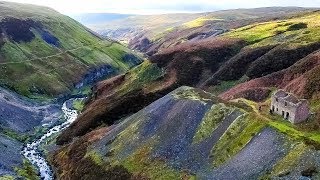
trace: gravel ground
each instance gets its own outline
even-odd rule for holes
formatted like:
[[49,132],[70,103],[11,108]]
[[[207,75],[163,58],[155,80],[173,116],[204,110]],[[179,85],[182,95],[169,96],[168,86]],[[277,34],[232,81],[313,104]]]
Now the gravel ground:
[[194,173],[203,168],[210,167],[210,163],[209,158],[208,158],[213,147],[219,140],[228,128],[237,118],[243,114],[243,113],[237,110],[234,110],[234,111],[224,118],[224,119],[214,132],[212,134],[210,137],[200,143],[190,145],[187,150],[186,153],[181,156],[181,166],[178,168],[187,169],[191,171],[194,172]]
[[[293,167],[288,167],[288,169],[283,172],[281,177],[277,176],[276,177],[272,177],[272,179],[279,180],[293,180],[297,179],[298,180],[304,180],[304,179],[308,180],[312,179],[316,180],[320,179],[320,151],[310,148],[309,148],[299,156]],[[310,175],[302,173],[312,169],[315,171],[309,174]]]
[[39,105],[31,102],[12,92],[10,92],[4,89],[0,88],[0,126],[3,127],[8,128],[17,132],[26,132],[32,130],[35,126],[39,126],[43,123],[48,123],[56,121],[59,117],[61,113],[59,105]]
[[19,133],[25,133],[27,134],[33,132],[35,127],[38,127],[45,124],[50,124],[54,123],[59,120],[61,114],[60,105],[41,105],[30,101],[24,98],[17,94],[4,89],[0,87],[0,153],[0,175],[7,174],[15,175],[15,173],[12,167],[21,166],[23,157],[21,156],[20,151],[22,150],[23,144],[20,142],[3,135],[2,129],[8,129],[15,132],[19,135]]
[[270,128],[264,128],[260,134],[253,138],[245,148],[240,151],[237,155],[224,165],[207,173],[208,172],[199,174],[199,179],[225,180],[255,179],[262,175],[273,167],[274,163],[283,157],[289,151],[289,147],[285,145],[286,139],[285,135],[279,133],[275,130]]
[[[257,135],[236,155],[228,162],[216,169],[212,169],[211,162],[209,156],[213,147],[234,120],[241,116],[242,112],[235,110],[226,117],[210,137],[199,143],[193,144],[193,138],[199,125],[202,121],[205,114],[215,103],[208,101],[205,103],[197,100],[189,99],[175,99],[172,93],[162,98],[135,114],[124,120],[99,141],[91,147],[102,154],[106,154],[112,152],[112,160],[116,159],[120,161],[124,160],[143,147],[148,146],[152,146],[152,151],[148,158],[160,159],[170,167],[179,171],[185,171],[196,174],[198,179],[228,180],[257,179],[262,176],[267,172],[272,170],[273,166],[291,150],[290,142],[286,136],[269,127],[265,128]],[[320,162],[320,154],[316,155],[310,155],[310,158],[314,158],[319,157],[318,159],[313,159],[314,162]],[[302,177],[297,175],[289,177],[296,177],[300,178]],[[177,89],[174,93],[178,92]]]
[[22,164],[22,154],[21,156],[20,151],[22,148],[22,143],[18,142],[19,141],[14,140],[0,134],[0,176],[5,174],[9,174],[14,175],[14,171],[12,167],[14,166],[18,166]]
[[[130,131],[129,135],[122,136],[117,142],[123,144],[125,148],[114,152],[113,150],[114,155],[117,159],[122,160],[126,158],[143,146],[150,140],[154,138],[156,143],[152,145],[152,152],[150,156],[153,158],[165,160],[167,164],[174,168],[187,170],[194,173],[201,169],[206,168],[210,164],[209,159],[210,152],[214,145],[220,138],[233,121],[243,114],[241,112],[236,110],[229,114],[209,138],[198,144],[193,144],[193,139],[196,132],[206,113],[211,107],[215,105],[214,102],[203,103],[202,101],[189,99],[178,99],[173,96],[173,93],[180,91],[177,90],[172,93],[158,100],[134,115],[128,118],[119,125],[114,128],[110,133],[94,146],[94,148],[99,150],[103,154],[112,151],[118,144],[110,144],[109,142],[123,132]],[[132,129],[136,129],[132,133]]]

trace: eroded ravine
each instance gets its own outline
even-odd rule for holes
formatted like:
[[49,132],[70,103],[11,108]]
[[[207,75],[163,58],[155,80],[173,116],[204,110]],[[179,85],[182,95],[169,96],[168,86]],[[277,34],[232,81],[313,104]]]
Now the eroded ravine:
[[66,128],[77,118],[78,114],[76,110],[71,109],[66,105],[69,100],[64,103],[62,107],[62,111],[64,114],[65,122],[59,125],[55,126],[47,131],[41,138],[34,141],[30,143],[26,144],[22,151],[23,156],[27,159],[34,165],[38,168],[41,178],[41,179],[48,180],[52,180],[53,178],[53,173],[51,168],[40,149],[40,145],[46,141],[50,137]]

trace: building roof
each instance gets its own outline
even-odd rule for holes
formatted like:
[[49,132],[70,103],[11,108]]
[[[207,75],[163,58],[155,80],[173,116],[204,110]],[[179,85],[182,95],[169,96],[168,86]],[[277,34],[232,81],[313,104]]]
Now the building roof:
[[301,100],[297,98],[297,97],[290,93],[288,93],[283,90],[279,90],[273,95],[277,98],[280,98],[286,101],[287,102],[294,103],[292,104],[297,104],[304,101],[303,99]]
[[283,98],[289,95],[288,94],[288,93],[282,90],[278,90],[275,94],[275,96],[279,98]]
[[283,99],[294,104],[296,104],[300,102],[300,100],[298,98],[291,94],[288,95],[288,96]]

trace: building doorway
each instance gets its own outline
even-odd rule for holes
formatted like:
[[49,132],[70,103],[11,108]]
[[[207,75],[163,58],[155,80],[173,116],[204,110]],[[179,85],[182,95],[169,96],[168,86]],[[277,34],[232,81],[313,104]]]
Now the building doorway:
[[282,111],[282,117],[285,118],[285,113],[286,112]]
[[286,115],[285,119],[287,119],[288,121],[289,117],[289,112],[287,112]]

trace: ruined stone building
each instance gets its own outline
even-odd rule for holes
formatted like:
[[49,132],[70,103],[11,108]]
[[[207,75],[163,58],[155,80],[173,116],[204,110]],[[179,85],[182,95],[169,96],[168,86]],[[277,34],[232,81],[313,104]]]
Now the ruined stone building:
[[288,120],[292,123],[295,124],[303,122],[307,120],[310,114],[308,101],[304,99],[299,99],[292,94],[286,92],[282,90],[279,90],[272,95],[271,106],[271,112],[280,115],[284,118]]

